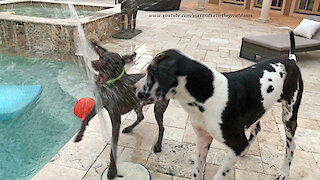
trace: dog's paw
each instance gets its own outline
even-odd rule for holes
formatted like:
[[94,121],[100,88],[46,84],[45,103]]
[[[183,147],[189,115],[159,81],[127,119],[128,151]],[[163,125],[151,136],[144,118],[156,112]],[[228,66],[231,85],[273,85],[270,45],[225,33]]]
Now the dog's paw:
[[154,147],[154,153],[158,153],[162,151],[162,149],[161,145],[157,145],[157,143]]
[[117,169],[114,167],[109,167],[109,169],[107,175],[108,179],[114,179],[117,175]]
[[133,130],[129,127],[128,127],[124,129],[123,129],[122,133],[129,133]]
[[74,141],[75,143],[76,141],[76,143],[81,141],[83,136],[78,134],[75,138]]
[[286,173],[282,171],[278,172],[276,176],[276,180],[288,180],[288,175],[289,177],[288,173]]

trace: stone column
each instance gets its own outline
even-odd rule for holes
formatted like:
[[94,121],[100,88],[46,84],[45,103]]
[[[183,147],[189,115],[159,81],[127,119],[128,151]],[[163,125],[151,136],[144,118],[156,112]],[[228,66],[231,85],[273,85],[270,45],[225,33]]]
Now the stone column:
[[204,8],[205,0],[198,0],[198,6],[196,10],[197,10],[201,11],[205,9]]
[[261,12],[260,16],[257,20],[257,21],[266,23],[269,22],[269,15],[270,9],[272,2],[272,0],[263,0]]

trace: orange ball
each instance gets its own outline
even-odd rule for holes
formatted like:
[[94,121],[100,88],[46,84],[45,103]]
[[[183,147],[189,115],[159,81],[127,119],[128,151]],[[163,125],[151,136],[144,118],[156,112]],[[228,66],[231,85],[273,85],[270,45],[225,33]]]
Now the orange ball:
[[81,118],[81,122],[83,122],[86,116],[91,112],[95,105],[95,103],[94,99],[87,97],[85,98],[83,98],[78,101],[75,105],[74,110],[74,114],[79,117]]

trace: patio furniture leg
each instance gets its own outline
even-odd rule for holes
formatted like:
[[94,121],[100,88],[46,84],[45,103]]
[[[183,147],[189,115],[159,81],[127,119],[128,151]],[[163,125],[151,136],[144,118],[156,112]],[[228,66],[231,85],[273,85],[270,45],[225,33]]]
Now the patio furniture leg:
[[240,53],[239,57],[247,59],[252,61],[256,61],[256,53],[255,53],[251,50],[249,50],[249,46],[248,48],[245,42],[242,42]]

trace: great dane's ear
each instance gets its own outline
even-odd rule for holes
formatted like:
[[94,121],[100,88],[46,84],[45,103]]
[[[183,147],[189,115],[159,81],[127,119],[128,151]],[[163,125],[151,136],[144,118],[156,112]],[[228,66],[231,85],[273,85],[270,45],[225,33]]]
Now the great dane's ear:
[[100,46],[94,41],[91,41],[93,47],[99,56],[102,57],[105,52],[109,52],[107,50]]
[[125,63],[129,63],[133,62],[136,56],[136,55],[135,51],[133,54],[129,55],[125,55],[121,57],[124,62]]
[[156,70],[156,74],[157,79],[159,82],[159,89],[163,97],[164,98],[166,97],[164,96],[168,93],[169,89],[175,86],[177,86],[177,75],[176,77],[177,71],[177,60],[171,59],[170,60],[166,60],[159,63]]

